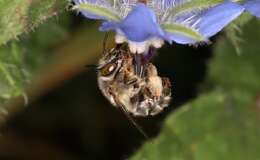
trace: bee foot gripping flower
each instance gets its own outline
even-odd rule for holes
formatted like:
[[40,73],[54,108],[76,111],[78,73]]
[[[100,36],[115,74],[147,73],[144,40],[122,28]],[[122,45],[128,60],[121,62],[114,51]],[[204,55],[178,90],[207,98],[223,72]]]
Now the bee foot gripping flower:
[[245,10],[260,18],[260,0],[249,0],[242,4],[235,3],[235,0],[214,0],[205,2],[204,0],[150,0],[145,3],[139,0],[115,0],[111,1],[107,0],[73,0],[75,4],[73,8],[80,11],[86,18],[104,20],[100,28],[101,31],[107,31],[112,30],[116,32],[115,41],[118,43],[128,42],[131,53],[148,53],[149,47],[160,48],[163,44],[165,40],[170,43],[175,42],[181,44],[195,44],[208,41],[208,39],[223,29],[227,25],[241,14]]

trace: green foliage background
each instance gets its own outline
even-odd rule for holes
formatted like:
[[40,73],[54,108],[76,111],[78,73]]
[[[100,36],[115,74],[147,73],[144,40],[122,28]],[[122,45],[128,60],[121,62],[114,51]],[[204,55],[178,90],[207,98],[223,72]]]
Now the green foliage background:
[[[183,160],[208,160],[231,159],[242,160],[246,159],[255,160],[260,159],[260,130],[259,126],[260,118],[260,73],[260,45],[260,20],[256,19],[246,13],[226,28],[227,33],[219,36],[213,45],[213,57],[209,60],[206,80],[201,85],[197,98],[185,104],[168,115],[158,136],[144,144],[131,158],[135,160],[156,160],[160,159]],[[57,0],[34,1],[30,0],[19,1],[15,0],[0,0],[0,117],[1,123],[5,122],[11,115],[19,111],[28,103],[50,89],[55,85],[81,72],[84,65],[96,61],[101,51],[100,43],[103,37],[103,33],[95,32],[99,24],[93,23],[75,30],[71,29],[73,23],[70,18],[71,12],[66,12],[67,1]]]
[[[0,34],[1,32],[0,41],[1,48],[0,49],[0,83],[0,105],[3,106],[7,99],[23,94],[26,100],[26,94],[24,90],[25,85],[28,84],[31,79],[31,74],[34,72],[43,64],[46,57],[45,53],[50,46],[60,41],[65,35],[64,26],[52,22],[42,25],[39,32],[30,34],[29,33],[35,29],[39,24],[44,22],[48,18],[55,16],[60,12],[64,11],[66,5],[66,1],[58,1],[54,0],[38,1],[25,0],[21,1],[13,0],[1,0],[0,3]],[[22,33],[26,36],[19,37]]]

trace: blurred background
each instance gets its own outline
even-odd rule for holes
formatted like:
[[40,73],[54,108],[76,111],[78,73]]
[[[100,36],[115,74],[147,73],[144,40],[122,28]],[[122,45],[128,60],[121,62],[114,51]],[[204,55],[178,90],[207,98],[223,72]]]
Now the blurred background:
[[[152,159],[156,160],[161,159],[185,160],[244,159],[260,160],[260,130],[259,126],[260,118],[260,21],[245,13],[242,17],[227,27],[225,31],[212,39],[210,44],[204,44],[196,46],[171,45],[167,44],[159,50],[152,62],[157,66],[160,76],[169,77],[172,83],[172,101],[169,107],[161,114],[155,117],[139,118],[134,118],[148,135],[149,139],[143,137],[122,112],[113,107],[102,95],[97,86],[97,76],[95,67],[85,67],[91,65],[96,65],[102,53],[105,34],[98,31],[99,22],[85,19],[80,15],[65,9],[67,3],[48,0],[44,2],[29,3],[13,1],[4,1],[5,8],[0,8],[0,30],[2,34],[0,41],[0,159],[7,160],[35,159],[50,160],[80,160],[91,159],[95,160]],[[107,42],[108,49],[114,46],[113,33],[111,33]]]

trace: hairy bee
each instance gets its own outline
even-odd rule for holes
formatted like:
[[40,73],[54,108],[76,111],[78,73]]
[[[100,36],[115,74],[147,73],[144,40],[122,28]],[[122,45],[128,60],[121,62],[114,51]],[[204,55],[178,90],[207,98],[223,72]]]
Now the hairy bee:
[[113,105],[122,109],[126,112],[131,114],[135,116],[144,116],[155,115],[161,112],[164,108],[168,106],[171,98],[171,84],[168,78],[163,78],[158,75],[156,67],[151,63],[146,63],[142,65],[142,72],[137,72],[136,68],[137,64],[135,55],[130,52],[127,45],[118,45],[107,53],[106,51],[99,61],[97,70],[98,72],[98,83],[99,87],[103,94],[109,101]]

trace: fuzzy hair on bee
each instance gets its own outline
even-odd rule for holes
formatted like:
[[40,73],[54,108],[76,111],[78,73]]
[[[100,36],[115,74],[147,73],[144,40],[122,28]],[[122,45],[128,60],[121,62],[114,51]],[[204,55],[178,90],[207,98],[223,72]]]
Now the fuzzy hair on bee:
[[159,76],[156,67],[151,63],[143,64],[142,68],[143,68],[142,74],[136,73],[136,62],[135,55],[131,53],[127,45],[117,45],[116,47],[107,52],[105,52],[99,61],[97,69],[98,75],[98,85],[102,93],[114,107],[123,107],[124,110],[134,116],[152,116],[156,115],[169,105],[171,98],[171,84],[169,79],[164,77],[163,78]]

